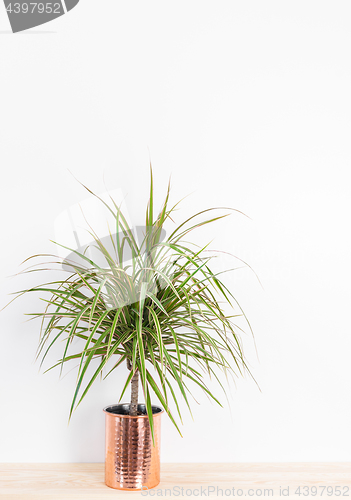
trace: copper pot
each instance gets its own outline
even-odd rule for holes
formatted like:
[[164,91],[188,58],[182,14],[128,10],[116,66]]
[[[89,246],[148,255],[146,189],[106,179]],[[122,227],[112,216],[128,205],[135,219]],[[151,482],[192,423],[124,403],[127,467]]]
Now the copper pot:
[[134,416],[129,416],[129,404],[119,404],[105,407],[106,423],[105,476],[106,485],[112,488],[124,490],[140,490],[144,488],[150,489],[156,487],[160,481],[160,431],[162,408],[156,406],[152,406],[153,413],[155,446],[153,445],[149,422],[144,404],[138,404],[138,411],[142,415]]

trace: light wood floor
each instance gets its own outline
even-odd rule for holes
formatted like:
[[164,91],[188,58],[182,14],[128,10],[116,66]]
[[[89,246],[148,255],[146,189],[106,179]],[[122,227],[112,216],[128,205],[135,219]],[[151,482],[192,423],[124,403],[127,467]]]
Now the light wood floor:
[[351,463],[243,463],[221,464],[163,464],[160,485],[149,492],[127,492],[110,489],[104,483],[104,464],[0,464],[0,500],[102,500],[114,498],[121,499],[136,499],[156,497],[165,499],[205,497],[230,498],[246,497],[251,498],[293,498],[322,499],[339,498],[339,500],[351,499]]

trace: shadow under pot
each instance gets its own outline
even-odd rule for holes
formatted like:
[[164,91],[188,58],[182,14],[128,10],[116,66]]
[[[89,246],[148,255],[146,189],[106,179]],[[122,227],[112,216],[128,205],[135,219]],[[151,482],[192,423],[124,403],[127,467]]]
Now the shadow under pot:
[[160,483],[160,436],[162,407],[152,406],[154,426],[155,447],[153,444],[150,427],[145,405],[138,404],[138,416],[129,416],[129,404],[119,404],[105,407],[104,409],[106,420],[105,472],[105,484],[111,488],[123,490],[137,490],[154,488]]

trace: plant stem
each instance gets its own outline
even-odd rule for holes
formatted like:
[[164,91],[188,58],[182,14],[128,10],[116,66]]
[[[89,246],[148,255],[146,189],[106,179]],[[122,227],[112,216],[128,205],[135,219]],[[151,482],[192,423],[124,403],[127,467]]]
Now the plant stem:
[[[139,378],[139,374],[137,368],[131,380],[131,400],[129,414],[132,416],[136,416],[138,412],[138,400]],[[132,366],[131,362],[127,359],[127,365],[129,370],[131,370]]]

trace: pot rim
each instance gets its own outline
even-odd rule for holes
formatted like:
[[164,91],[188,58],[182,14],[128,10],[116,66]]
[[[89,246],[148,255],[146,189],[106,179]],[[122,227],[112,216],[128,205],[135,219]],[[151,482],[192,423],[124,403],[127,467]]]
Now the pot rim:
[[[111,404],[103,408],[103,412],[110,416],[114,417],[123,418],[130,418],[134,419],[141,418],[148,418],[148,415],[146,414],[139,415],[133,416],[126,414],[122,414],[112,413],[106,410],[109,408],[116,406],[128,405],[131,403],[118,403],[116,404]],[[164,413],[164,411],[162,407],[158,405],[151,405],[152,407],[161,410],[156,413],[153,413],[153,418],[154,418]],[[145,407],[145,403],[138,403],[143,405]]]

